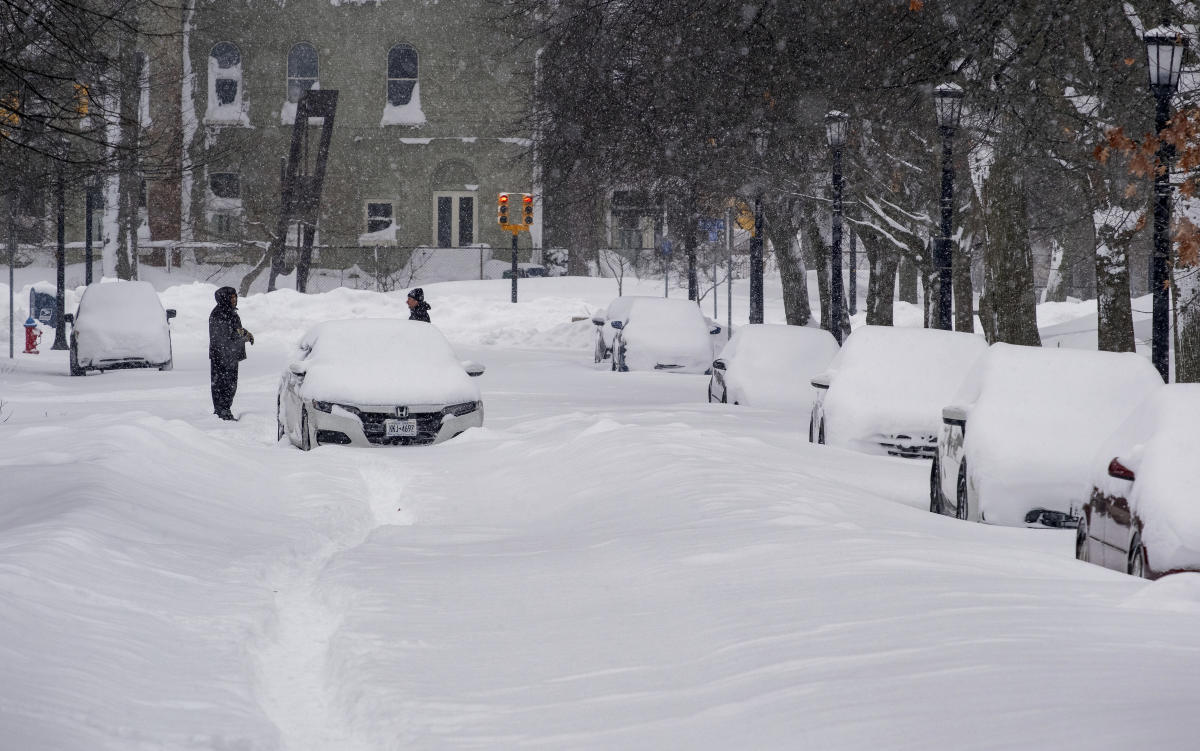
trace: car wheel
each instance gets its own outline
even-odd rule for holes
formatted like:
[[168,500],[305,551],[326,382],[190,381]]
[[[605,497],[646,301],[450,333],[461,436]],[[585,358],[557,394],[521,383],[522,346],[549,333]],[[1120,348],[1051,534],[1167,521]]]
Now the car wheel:
[[306,409],[302,409],[301,430],[301,450],[308,451],[312,450],[312,440],[311,438],[308,414]]
[[615,353],[610,363],[610,369],[613,373],[617,371],[617,365]]
[[826,442],[825,435],[825,424],[823,416],[818,427],[817,443],[823,446]]
[[956,487],[956,518],[963,520],[967,520],[969,515],[969,500],[967,484],[967,464],[965,458],[960,465]]
[[78,365],[77,347],[73,337],[72,340],[69,352],[69,368],[71,376],[83,376],[86,374],[86,370]]
[[941,496],[940,477],[940,469],[938,459],[935,457],[932,463],[930,478],[930,507],[929,509],[931,513],[940,514],[944,513]]
[[1132,576],[1139,578],[1146,578],[1145,561],[1145,555],[1144,548],[1140,539],[1140,534],[1134,536],[1130,546],[1130,550],[1127,568],[1127,573]]
[[713,379],[710,379],[710,383],[708,387],[707,395],[708,403],[714,403],[713,394],[713,387],[714,383]]
[[161,371],[169,371],[173,370],[173,356],[157,368]]
[[281,398],[277,396],[277,443],[284,437],[285,431],[282,419]]
[[1081,513],[1077,527],[1075,550],[1076,559],[1085,562],[1090,562],[1090,544],[1088,538],[1088,523],[1086,513]]

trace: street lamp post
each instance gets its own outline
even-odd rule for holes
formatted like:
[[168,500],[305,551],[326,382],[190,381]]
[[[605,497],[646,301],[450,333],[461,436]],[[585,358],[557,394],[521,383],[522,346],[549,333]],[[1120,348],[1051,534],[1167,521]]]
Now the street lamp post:
[[[750,289],[749,324],[761,324],[764,320],[764,260],[763,255],[764,243],[763,239],[764,227],[762,204],[763,196],[763,184],[761,174],[755,184],[754,213],[754,228],[750,243],[750,276],[749,285]],[[760,160],[765,156],[768,145],[768,135],[765,130],[760,129],[754,132],[754,149]]]
[[843,189],[842,170],[842,152],[847,136],[849,116],[845,113],[838,111],[830,111],[825,118],[827,139],[833,155],[832,176],[833,195],[830,270],[830,330],[840,345],[842,341],[842,322],[843,296],[841,256],[842,252],[842,193]]
[[[1170,257],[1169,232],[1171,205],[1170,164],[1174,154],[1173,147],[1164,140],[1157,151],[1153,245],[1149,274],[1152,297],[1152,363],[1165,381],[1169,382],[1169,303],[1168,294]],[[1156,100],[1156,133],[1160,134],[1166,128],[1170,115],[1171,99],[1178,86],[1183,54],[1187,46],[1187,40],[1182,31],[1165,26],[1146,31],[1144,37],[1148,58],[1150,89]]]
[[947,83],[937,87],[934,92],[934,101],[939,129],[942,141],[941,226],[941,236],[937,246],[937,256],[934,260],[938,271],[939,285],[936,327],[943,330],[952,330],[952,262],[951,239],[953,212],[953,192],[954,174],[952,142],[960,121],[964,92],[958,84]]

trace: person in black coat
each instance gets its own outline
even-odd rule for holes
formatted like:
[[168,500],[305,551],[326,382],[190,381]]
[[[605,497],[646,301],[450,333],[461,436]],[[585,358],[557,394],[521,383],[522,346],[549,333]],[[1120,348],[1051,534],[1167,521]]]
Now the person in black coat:
[[406,302],[410,309],[410,320],[427,322],[431,322],[429,314],[431,307],[425,300],[422,288],[415,288],[408,293]]
[[237,311],[237,294],[234,288],[226,286],[215,291],[216,305],[210,315],[209,322],[211,391],[214,413],[223,420],[235,419],[230,410],[237,389],[239,363],[246,358],[246,343],[254,344],[254,336],[244,329]]

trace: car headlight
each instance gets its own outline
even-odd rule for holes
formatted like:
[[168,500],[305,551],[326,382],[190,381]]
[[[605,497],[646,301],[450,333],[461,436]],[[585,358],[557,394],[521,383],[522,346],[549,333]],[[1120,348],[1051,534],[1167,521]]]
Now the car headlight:
[[463,416],[471,413],[477,410],[480,406],[481,402],[475,401],[449,405],[443,409],[443,415]]
[[332,410],[333,402],[314,400],[312,403],[314,408],[321,412],[330,413]]

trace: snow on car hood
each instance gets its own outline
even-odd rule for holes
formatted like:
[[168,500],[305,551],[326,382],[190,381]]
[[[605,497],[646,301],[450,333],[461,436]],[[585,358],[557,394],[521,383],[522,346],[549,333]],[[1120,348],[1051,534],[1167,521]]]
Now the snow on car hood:
[[142,358],[151,363],[162,363],[171,358],[170,331],[165,311],[154,288],[148,281],[122,281],[91,284],[87,287],[80,301],[73,330],[77,336],[77,349],[79,361],[84,364],[113,359]]
[[299,393],[303,398],[361,405],[445,404],[480,400],[480,392],[441,333],[433,324],[397,319],[354,319],[321,323],[311,329],[302,339],[296,360],[304,364],[306,371]]
[[713,358],[713,349],[707,323],[694,302],[680,299],[652,298],[639,298],[628,312],[622,336],[626,344],[625,361],[631,370],[654,370],[659,364],[680,366],[672,369],[684,372],[703,373],[710,369]]
[[[1200,465],[1195,460],[1195,427],[1200,421],[1200,384],[1173,384],[1158,389],[1117,429],[1094,456],[1092,466],[1095,487],[1106,494],[1127,497],[1132,511],[1143,521],[1142,536],[1152,568],[1158,571],[1200,567],[1200,504],[1196,498],[1196,488],[1200,487]],[[1108,477],[1107,466],[1114,456],[1135,472],[1136,483]]]
[[1101,444],[1153,390],[1162,386],[1161,378],[1144,357],[1131,353],[1115,353],[995,344],[963,390],[978,393],[978,401],[969,409],[964,448],[980,501],[980,509],[989,523],[1022,525],[1026,511],[1036,507],[1067,512],[1082,505],[1089,492],[1093,458]]
[[823,400],[828,444],[862,449],[860,442],[876,435],[912,434],[936,436],[941,424],[941,411],[951,400],[972,366],[987,349],[987,343],[982,337],[971,334],[928,329],[875,326],[865,326],[853,332],[829,367],[830,386]]
[[725,378],[731,401],[750,406],[808,411],[811,405],[810,379],[826,371],[839,349],[837,342],[829,331],[817,328],[772,324],[753,324],[739,328],[722,351],[721,356],[727,367]]

